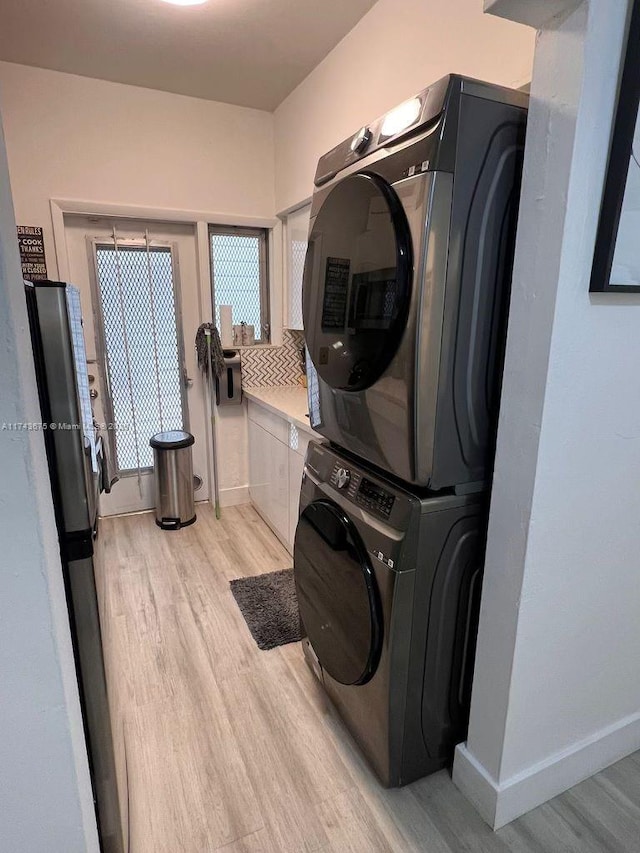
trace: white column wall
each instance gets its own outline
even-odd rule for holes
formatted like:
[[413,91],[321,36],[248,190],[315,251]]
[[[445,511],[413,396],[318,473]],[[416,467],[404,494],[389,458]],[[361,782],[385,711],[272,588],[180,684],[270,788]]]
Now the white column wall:
[[0,540],[2,544],[0,563],[0,847],[5,851],[98,853],[98,841],[60,561],[42,432],[2,428],[8,424],[40,421],[40,416],[3,135],[0,125]]
[[640,746],[640,680],[637,676],[637,650],[640,646],[640,524],[640,377],[640,296],[590,296],[589,281],[627,11],[625,3],[612,4],[591,0],[539,35],[536,50],[503,392],[487,550],[486,572],[468,740],[457,752],[453,777],[489,822],[498,827]]

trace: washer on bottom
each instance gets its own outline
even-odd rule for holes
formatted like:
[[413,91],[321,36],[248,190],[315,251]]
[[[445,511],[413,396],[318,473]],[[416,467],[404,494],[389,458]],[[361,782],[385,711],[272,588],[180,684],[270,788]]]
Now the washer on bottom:
[[420,497],[327,446],[311,442],[308,448],[301,491],[300,514],[294,544],[294,574],[301,615],[307,636],[303,643],[306,658],[385,787],[402,786],[450,763],[455,745],[466,736],[482,577],[487,501],[486,495]]

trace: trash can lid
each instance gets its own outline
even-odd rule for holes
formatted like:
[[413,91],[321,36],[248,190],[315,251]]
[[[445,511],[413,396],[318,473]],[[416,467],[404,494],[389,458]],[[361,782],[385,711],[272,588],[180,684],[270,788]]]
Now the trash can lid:
[[163,449],[174,449],[185,448],[193,445],[195,441],[194,437],[191,433],[181,430],[170,430],[161,432],[154,435],[150,439],[149,443],[152,448]]

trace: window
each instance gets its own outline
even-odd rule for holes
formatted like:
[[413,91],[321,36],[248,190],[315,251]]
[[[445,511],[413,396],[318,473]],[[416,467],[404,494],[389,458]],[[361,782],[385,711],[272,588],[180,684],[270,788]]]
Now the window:
[[244,323],[253,326],[256,343],[268,343],[270,338],[267,257],[267,230],[236,227],[222,227],[212,226],[210,230],[210,241],[213,295],[215,314],[215,324],[220,328],[220,305],[230,305],[232,309],[232,321],[234,325]]
[[151,467],[154,459],[148,440],[155,432],[185,428],[182,371],[181,343],[177,329],[176,304],[172,253],[169,246],[135,246],[119,242],[117,248],[112,245],[95,245],[96,268],[109,399],[110,419],[118,426],[114,433],[118,472],[126,473]]

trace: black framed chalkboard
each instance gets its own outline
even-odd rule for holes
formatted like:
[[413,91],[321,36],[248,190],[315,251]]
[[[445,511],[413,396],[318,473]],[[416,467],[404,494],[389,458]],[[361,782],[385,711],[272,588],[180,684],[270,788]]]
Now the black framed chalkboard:
[[640,292],[640,123],[639,119],[640,83],[640,0],[633,1],[610,147],[596,240],[590,285],[590,292]]
[[44,245],[43,228],[39,226],[23,226],[17,225],[18,243],[21,261],[23,279],[27,281],[47,281],[48,277]]

